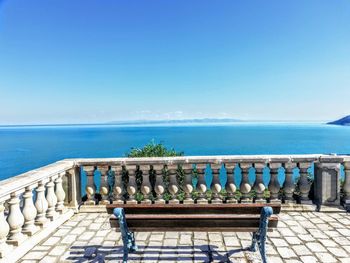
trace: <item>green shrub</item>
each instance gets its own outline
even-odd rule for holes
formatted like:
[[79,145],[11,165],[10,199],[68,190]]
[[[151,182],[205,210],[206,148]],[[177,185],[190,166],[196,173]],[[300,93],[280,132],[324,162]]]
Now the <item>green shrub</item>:
[[[170,150],[161,143],[156,143],[153,139],[152,141],[140,148],[131,148],[130,152],[127,152],[125,155],[130,158],[147,157],[168,157],[183,156],[184,154],[183,152],[179,152],[172,148]],[[184,177],[184,172],[180,166],[177,170],[177,178],[179,186],[178,199],[183,201],[184,193],[182,188]],[[135,196],[136,201],[142,201],[144,197],[140,190],[142,182],[142,172],[138,168],[136,171],[136,183],[139,190]],[[169,178],[168,173],[164,168],[163,173],[163,181],[165,189],[166,189],[163,197],[167,202],[171,197],[171,196],[167,189],[169,185]],[[152,189],[154,189],[155,181],[155,172],[151,166],[150,174],[150,182],[152,186]],[[125,189],[127,185],[128,181],[127,171],[125,169],[123,172],[123,181]],[[150,199],[153,200],[156,193],[153,191]],[[127,199],[127,192],[126,197]]]

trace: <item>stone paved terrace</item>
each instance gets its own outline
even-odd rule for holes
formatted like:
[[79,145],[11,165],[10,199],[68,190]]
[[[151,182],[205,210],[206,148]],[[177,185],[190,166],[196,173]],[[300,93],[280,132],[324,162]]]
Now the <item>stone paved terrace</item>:
[[[303,262],[307,263],[318,262],[350,262],[350,215],[341,210],[337,212],[326,213],[322,212],[283,212],[279,215],[280,221],[277,230],[268,234],[268,242],[267,255],[270,263],[286,262],[291,263]],[[136,234],[136,239],[140,252],[130,254],[128,262],[261,262],[260,256],[258,252],[253,253],[245,250],[251,243],[251,233],[217,232],[202,233],[198,232],[141,232]],[[109,224],[109,215],[105,213],[78,213],[58,228],[55,232],[25,255],[20,262],[120,262],[122,257],[122,246],[120,233],[111,228]],[[97,252],[90,257],[83,257],[86,252]]]
[[[350,155],[333,155],[313,154],[311,155],[263,155],[187,156],[175,157],[71,159],[62,160],[8,179],[0,181],[0,262],[11,263],[17,260],[24,262],[121,262],[122,252],[120,234],[110,228],[106,208],[106,204],[167,203],[175,204],[214,203],[283,203],[278,229],[268,235],[268,256],[270,263],[287,262],[350,262],[350,218],[344,211],[333,208],[344,206],[350,209]],[[131,262],[260,262],[260,254],[246,251],[251,241],[251,234],[243,233],[136,233],[136,241],[140,248],[138,253],[130,255]],[[312,203],[322,205],[322,213],[316,213]],[[90,253],[90,258],[84,257]],[[313,178],[312,185],[309,178]]]

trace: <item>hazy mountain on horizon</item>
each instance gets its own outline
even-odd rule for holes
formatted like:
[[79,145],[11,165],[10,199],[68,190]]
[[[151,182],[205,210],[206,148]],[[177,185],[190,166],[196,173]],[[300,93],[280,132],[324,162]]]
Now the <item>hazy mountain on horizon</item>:
[[349,115],[347,116],[346,116],[340,119],[330,122],[326,123],[328,124],[335,125],[350,126],[350,115]]
[[194,119],[180,119],[160,120],[136,120],[120,121],[116,121],[106,122],[106,124],[117,124],[121,125],[126,124],[172,124],[193,123],[221,123],[240,122],[244,122],[246,121],[237,119],[229,118],[205,118],[199,119],[201,118],[198,118]]

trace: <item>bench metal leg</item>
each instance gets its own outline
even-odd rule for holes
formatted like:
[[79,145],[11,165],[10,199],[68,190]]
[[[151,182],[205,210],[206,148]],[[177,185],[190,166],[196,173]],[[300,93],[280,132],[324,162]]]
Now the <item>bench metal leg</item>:
[[113,213],[118,219],[123,242],[123,263],[126,263],[128,259],[128,253],[131,252],[137,251],[137,246],[135,242],[135,240],[134,233],[129,231],[127,225],[124,209],[122,208],[114,208]]
[[267,207],[263,207],[260,218],[260,222],[259,229],[258,231],[253,233],[252,243],[251,248],[250,246],[251,251],[256,251],[256,245],[258,245],[262,260],[263,263],[267,263],[265,246],[266,244],[266,239],[268,224],[268,219],[273,213],[273,211],[271,207],[265,206]]

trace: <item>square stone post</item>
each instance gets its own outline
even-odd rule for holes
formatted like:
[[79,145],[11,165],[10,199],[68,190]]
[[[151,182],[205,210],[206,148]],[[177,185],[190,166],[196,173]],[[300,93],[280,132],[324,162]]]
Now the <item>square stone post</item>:
[[339,206],[340,204],[340,166],[343,159],[336,156],[330,156],[332,157],[326,156],[328,157],[321,157],[318,162],[315,162],[314,187],[315,198],[316,204],[320,205],[324,205]]
[[81,178],[80,167],[77,166],[67,171],[65,178],[67,181],[65,186],[64,184],[64,189],[65,193],[67,193],[65,197],[65,206],[69,207],[73,209],[75,213],[78,213],[79,207],[79,206],[82,202],[81,187]]

